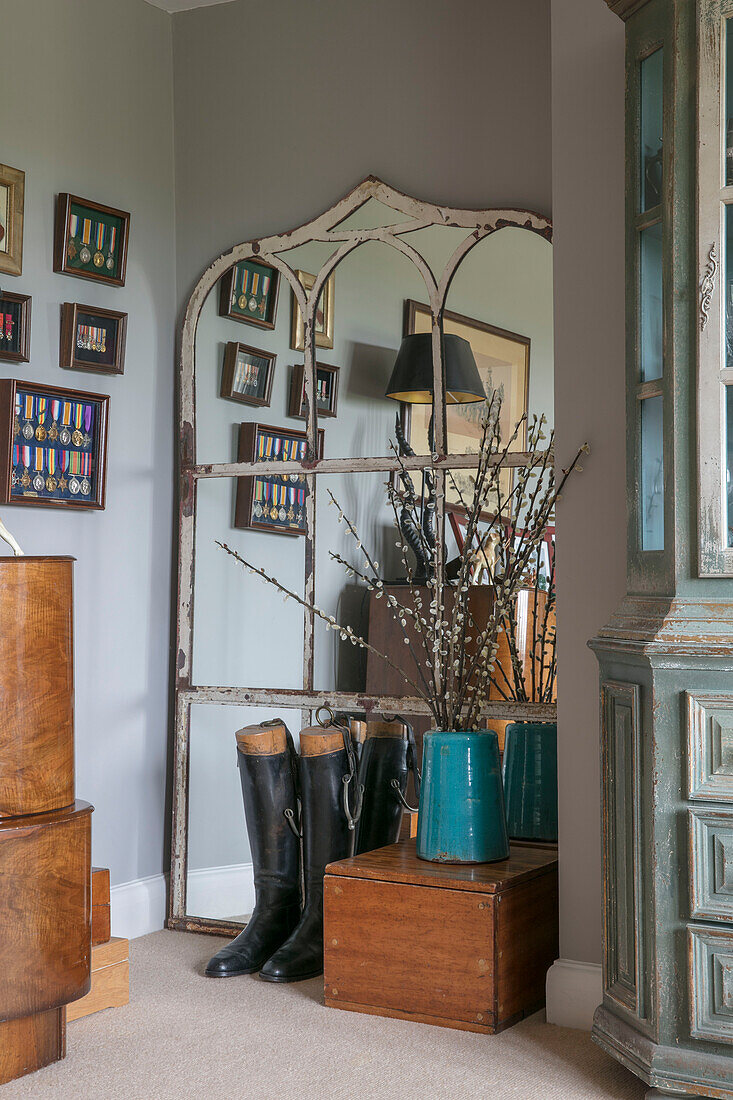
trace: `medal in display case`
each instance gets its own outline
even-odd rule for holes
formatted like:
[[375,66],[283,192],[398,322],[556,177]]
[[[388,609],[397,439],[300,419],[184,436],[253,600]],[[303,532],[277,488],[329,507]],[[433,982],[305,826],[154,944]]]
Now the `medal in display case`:
[[[238,479],[234,527],[268,531],[289,535],[306,535],[306,497],[308,490],[306,476],[297,473],[278,475],[267,475],[263,477],[242,477]],[[238,461],[243,462],[270,461],[301,461],[305,456],[307,440],[306,432],[252,423],[242,423],[240,427]],[[323,458],[324,430],[319,429],[319,457]]]
[[234,265],[223,277],[220,282],[219,315],[230,319],[262,328],[272,330],[275,326],[280,276],[279,271],[263,261],[247,260]]
[[223,363],[220,396],[246,405],[266,407],[270,404],[276,358],[275,354],[230,341],[226,345]]
[[[336,417],[337,409],[339,374],[339,367],[318,362],[316,366],[316,401],[319,417]],[[295,365],[292,369],[288,416],[300,419],[306,419],[305,389],[305,370],[303,363]]]
[[108,396],[11,379],[0,380],[0,503],[98,509],[105,507]]
[[0,291],[0,359],[12,362],[28,362],[30,357],[31,296]]
[[60,363],[61,368],[113,375],[124,374],[124,367],[127,323],[128,314],[99,307],[66,302],[61,308]]
[[54,271],[118,286],[124,286],[126,269],[130,214],[124,211],[66,193],[60,193],[57,200],[54,246]]

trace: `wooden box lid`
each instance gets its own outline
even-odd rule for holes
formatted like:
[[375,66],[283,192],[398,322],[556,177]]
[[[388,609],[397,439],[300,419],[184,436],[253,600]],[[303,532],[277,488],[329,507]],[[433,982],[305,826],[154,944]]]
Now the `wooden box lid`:
[[330,864],[326,869],[327,875],[400,883],[489,894],[500,893],[557,868],[557,852],[553,849],[533,847],[529,845],[511,845],[509,860],[483,864],[457,864],[435,863],[419,859],[416,854],[416,839],[409,838],[392,845]]

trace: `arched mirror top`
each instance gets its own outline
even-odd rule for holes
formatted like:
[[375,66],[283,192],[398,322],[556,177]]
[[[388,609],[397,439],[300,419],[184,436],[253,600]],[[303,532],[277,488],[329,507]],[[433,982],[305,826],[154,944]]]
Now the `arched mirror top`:
[[[435,332],[434,389],[436,409],[443,404],[443,381],[440,361],[439,324],[453,278],[459,266],[475,245],[500,229],[520,228],[552,241],[552,225],[549,219],[535,212],[519,209],[463,209],[428,203],[408,196],[371,175],[325,212],[301,226],[278,235],[248,240],[221,254],[202,274],[188,301],[182,329],[180,371],[182,467],[191,467],[196,463],[195,340],[199,317],[209,292],[235,265],[243,261],[261,261],[277,270],[290,287],[304,319],[305,400],[309,409],[313,407],[312,395],[315,355],[315,318],[320,295],[339,263],[365,242],[382,242],[406,256],[416,267],[424,284]],[[305,288],[297,276],[296,249],[322,242],[325,257],[309,290]],[[445,258],[431,261],[423,254],[421,232],[438,226],[457,231]],[[437,417],[435,429],[436,452],[445,455],[445,425]],[[307,418],[311,457],[315,457],[317,414]]]

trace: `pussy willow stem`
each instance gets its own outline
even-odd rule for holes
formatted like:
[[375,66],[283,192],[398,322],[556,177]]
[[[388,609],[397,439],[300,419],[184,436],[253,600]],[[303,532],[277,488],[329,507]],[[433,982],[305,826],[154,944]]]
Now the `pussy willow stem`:
[[355,643],[373,653],[400,674],[406,683],[415,689],[416,695],[428,704],[433,715],[437,718],[432,700],[424,694],[415,682],[385,654],[381,652],[350,629],[344,627],[337,623],[333,624],[330,618],[320,608],[310,603],[269,575],[262,569],[254,566],[227,545],[216,539],[216,544],[234,558],[244,567],[264,580],[330,625],[334,625],[341,633],[353,638]]

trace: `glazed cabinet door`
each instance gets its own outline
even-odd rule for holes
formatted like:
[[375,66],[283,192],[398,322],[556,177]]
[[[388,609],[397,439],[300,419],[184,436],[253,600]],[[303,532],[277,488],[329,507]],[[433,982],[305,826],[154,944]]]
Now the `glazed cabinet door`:
[[733,0],[700,0],[698,57],[698,175],[697,252],[699,279],[696,318],[698,334],[697,396],[698,536],[698,567],[700,576],[733,576]]
[[675,187],[672,157],[675,101],[674,92],[675,35],[669,5],[659,0],[650,0],[628,28],[626,56],[627,103],[626,146],[628,179],[626,200],[627,308],[627,466],[629,509],[629,581],[637,592],[667,591],[670,582],[674,550],[673,363],[671,329],[673,313],[671,262],[674,251],[674,226],[670,218]]

